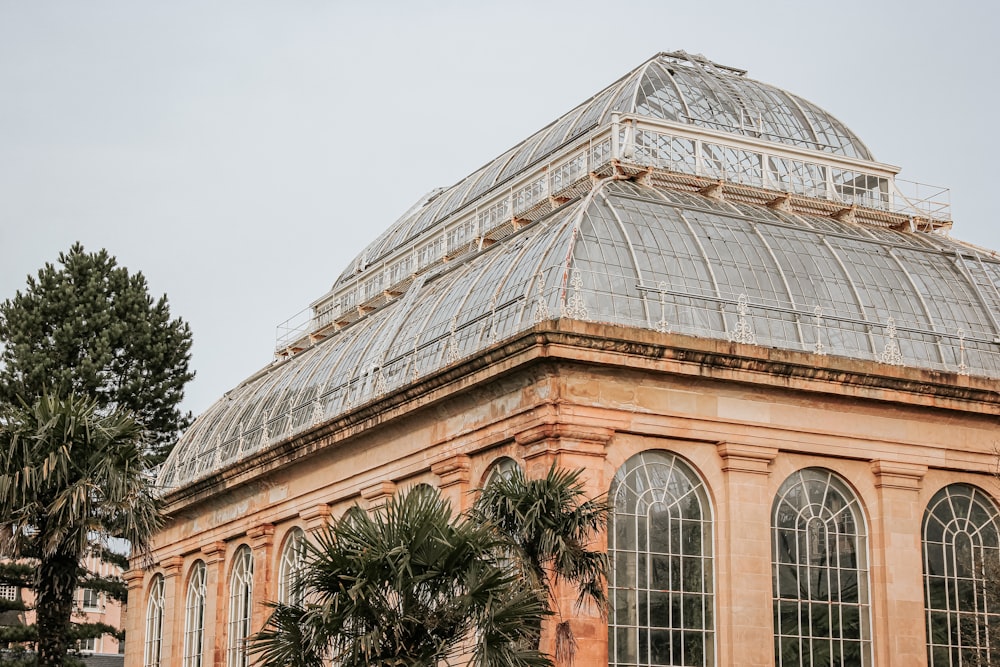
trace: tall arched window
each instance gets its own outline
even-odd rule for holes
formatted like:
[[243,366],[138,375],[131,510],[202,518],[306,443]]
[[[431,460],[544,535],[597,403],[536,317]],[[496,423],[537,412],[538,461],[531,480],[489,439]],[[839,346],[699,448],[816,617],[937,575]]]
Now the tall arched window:
[[707,666],[715,664],[713,540],[711,507],[703,483],[693,469],[677,456],[663,451],[646,451],[631,458],[617,471],[608,494],[612,505],[608,536],[610,564],[609,593],[611,605],[609,620],[609,665],[646,665],[650,666],[685,665]]
[[185,611],[184,646],[183,667],[202,667],[206,600],[206,567],[203,561],[198,560],[192,569],[187,591]]
[[779,667],[825,665],[859,666],[871,664],[870,605],[868,579],[868,549],[864,517],[855,494],[839,477],[826,469],[810,468],[795,472],[782,484],[774,501],[772,519],[773,599],[775,638],[775,664]]
[[251,550],[245,544],[236,551],[230,582],[227,667],[248,667],[248,658],[246,648],[246,642],[251,633],[252,600],[253,588],[253,562]]
[[490,467],[483,485],[485,489],[493,480],[508,478],[520,467],[514,459],[507,457],[502,457],[494,461]]
[[982,490],[966,484],[952,484],[935,494],[925,511],[922,530],[924,563],[925,602],[928,645],[928,666],[933,667],[947,667],[1000,664],[1000,615],[997,600],[1000,577],[1000,525],[996,506]]
[[303,597],[299,582],[302,570],[304,566],[306,539],[304,531],[298,528],[294,528],[288,533],[279,563],[278,584],[278,601],[285,604],[300,604]]
[[146,627],[144,651],[144,667],[159,667],[161,662],[162,635],[163,627],[164,603],[164,581],[162,576],[158,574],[153,579],[151,583],[146,613]]

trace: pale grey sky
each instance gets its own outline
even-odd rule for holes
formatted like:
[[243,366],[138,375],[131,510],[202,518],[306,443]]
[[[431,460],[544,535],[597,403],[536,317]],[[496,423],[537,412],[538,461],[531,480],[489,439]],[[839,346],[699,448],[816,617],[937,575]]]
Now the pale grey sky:
[[901,178],[950,187],[957,238],[1000,250],[1000,229],[993,217],[990,157],[1000,153],[997,131],[1000,10],[991,2],[805,2],[535,1],[354,3],[313,0],[147,0],[0,0],[0,300],[23,288],[26,276],[79,240],[91,251],[105,246],[123,265],[146,274],[155,295],[167,292],[173,312],[190,322],[194,333],[193,368],[198,372],[184,405],[196,413],[272,359],[275,326],[323,294],[354,255],[430,188],[452,184],[660,51],[681,49],[748,70],[749,76],[796,93],[831,112],[857,133],[880,161],[903,167]]

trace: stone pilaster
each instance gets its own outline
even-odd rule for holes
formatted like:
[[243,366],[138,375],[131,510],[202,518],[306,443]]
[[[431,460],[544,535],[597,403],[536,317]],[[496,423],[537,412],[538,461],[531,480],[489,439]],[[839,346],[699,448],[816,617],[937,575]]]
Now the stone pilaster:
[[251,619],[251,632],[255,633],[262,629],[269,615],[269,610],[262,602],[275,599],[277,594],[276,590],[272,590],[272,580],[274,575],[272,571],[274,534],[275,528],[273,524],[265,523],[254,527],[247,531],[247,536],[250,540],[253,557],[253,609]]
[[181,574],[184,560],[181,556],[174,556],[159,562],[164,582],[164,599],[168,603],[164,606],[160,660],[161,667],[180,667],[182,659],[183,631],[183,605],[172,604],[174,601],[184,599],[183,595]]
[[[528,478],[544,477],[554,463],[565,470],[585,470],[580,478],[587,498],[601,497],[607,492],[608,482],[605,478],[604,467],[608,444],[615,433],[613,429],[588,425],[555,423],[539,425],[515,434],[515,441],[523,449],[526,468],[525,473]],[[571,587],[563,585],[556,590],[556,602],[564,619],[569,619],[578,645],[576,658],[577,664],[588,665],[606,664],[608,647],[607,624],[600,611],[591,607],[576,608],[577,592]],[[554,620],[543,624],[543,650],[554,653]],[[602,530],[591,547],[606,552],[607,544],[606,536]]]
[[140,568],[133,567],[122,574],[128,590],[128,607],[132,612],[125,615],[124,628],[126,632],[126,638],[125,667],[141,667],[143,662],[143,656],[142,652],[144,637],[145,596],[144,591],[145,572]]
[[[719,646],[718,664],[766,666],[774,664],[770,532],[770,509],[772,500],[769,488],[769,468],[779,452],[776,448],[721,441],[717,446],[725,479],[724,497],[720,494],[718,513],[719,546],[716,558],[718,578],[717,595]],[[733,653],[735,647],[739,647],[739,656]]]
[[471,473],[471,461],[467,455],[457,455],[431,465],[431,470],[439,479],[439,488],[443,497],[450,501],[453,511],[457,513],[465,509],[469,501],[469,497]]
[[923,573],[921,534],[924,508],[920,502],[919,491],[928,468],[924,465],[896,462],[879,459],[871,462],[878,498],[878,508],[871,508],[872,517],[871,546],[872,559],[871,574],[873,607],[885,609],[885,613],[878,615],[879,625],[873,629],[874,636],[883,639],[875,643],[879,653],[875,658],[877,664],[889,666],[917,666],[926,664],[926,636],[924,612]]
[[201,553],[206,566],[206,602],[203,647],[203,666],[214,667],[224,664],[225,657],[224,632],[227,623],[226,612],[227,606],[224,598],[226,589],[224,583],[226,576],[225,566],[226,544],[220,540],[201,547]]

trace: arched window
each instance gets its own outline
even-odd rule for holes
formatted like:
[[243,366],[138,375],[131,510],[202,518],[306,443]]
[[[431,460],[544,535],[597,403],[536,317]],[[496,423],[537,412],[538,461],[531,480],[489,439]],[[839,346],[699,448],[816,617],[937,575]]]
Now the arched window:
[[304,566],[306,539],[305,534],[300,528],[294,528],[288,533],[279,563],[278,584],[278,601],[284,604],[300,604],[303,598],[301,589],[299,587],[299,578]]
[[246,642],[251,633],[252,600],[253,588],[253,562],[251,550],[245,545],[237,549],[230,581],[227,667],[248,667],[248,658],[246,648]]
[[855,494],[841,479],[828,470],[809,468],[794,473],[782,484],[774,501],[772,518],[773,598],[775,636],[775,663],[777,667],[824,665],[862,666],[872,664],[868,575],[868,549],[864,517]]
[[507,457],[501,457],[492,464],[487,474],[483,486],[486,487],[496,479],[503,479],[508,478],[512,475],[514,471],[519,469],[520,467],[514,459]]
[[192,569],[187,591],[185,610],[184,648],[183,667],[202,667],[206,600],[206,567],[203,561],[198,560]]
[[925,510],[922,532],[924,563],[925,604],[928,644],[928,666],[933,667],[946,667],[996,664],[1000,663],[998,590],[1000,573],[1000,525],[996,506],[982,490],[966,484],[952,484],[936,493]]
[[146,613],[146,628],[144,654],[144,667],[159,667],[161,660],[162,637],[164,609],[164,581],[162,576],[158,574],[152,579]]
[[632,457],[617,471],[608,494],[612,505],[608,535],[610,570],[609,665],[687,665],[706,666],[715,664],[713,537],[711,507],[703,484],[698,475],[680,458],[664,451],[647,451]]

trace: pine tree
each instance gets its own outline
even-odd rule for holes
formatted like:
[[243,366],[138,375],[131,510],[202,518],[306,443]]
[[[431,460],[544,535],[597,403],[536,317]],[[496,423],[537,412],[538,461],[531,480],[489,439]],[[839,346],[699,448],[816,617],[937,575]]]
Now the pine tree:
[[129,274],[106,250],[88,254],[78,242],[59,256],[58,267],[47,262],[36,277],[28,276],[26,290],[0,304],[0,403],[15,407],[23,401],[29,405],[45,391],[93,396],[101,410],[126,409],[145,429],[145,437],[153,465],[165,459],[181,431],[189,425],[192,417],[179,411],[184,386],[194,375],[189,369],[191,334],[188,325],[179,318],[171,319],[166,296],[153,301],[142,273]]

